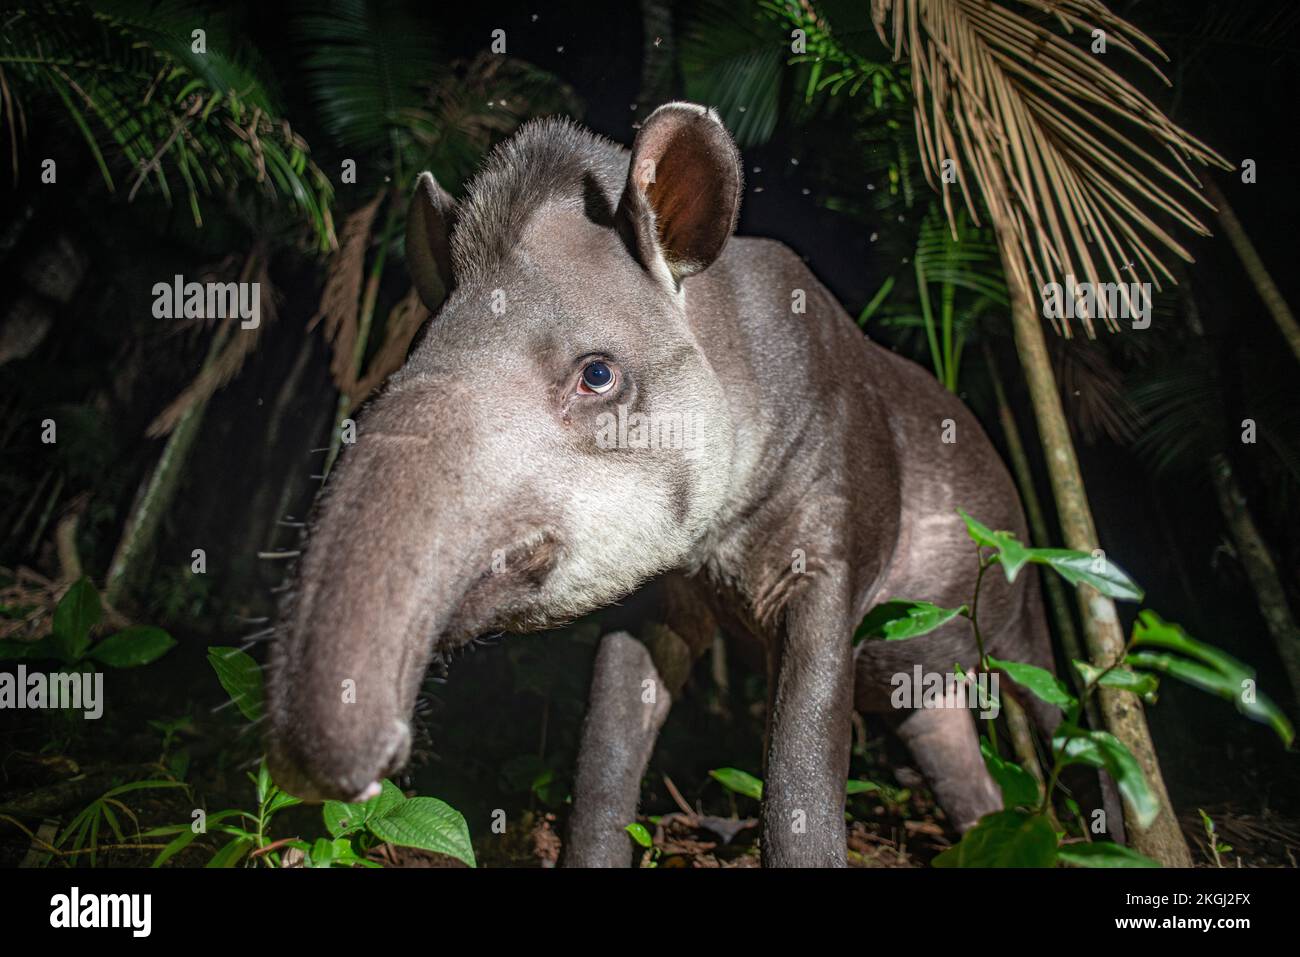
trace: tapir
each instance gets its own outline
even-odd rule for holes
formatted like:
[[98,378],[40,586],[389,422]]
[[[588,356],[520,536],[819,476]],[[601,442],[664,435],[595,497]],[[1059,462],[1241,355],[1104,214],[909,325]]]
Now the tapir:
[[[717,627],[762,649],[769,685],[759,848],[766,866],[837,866],[846,863],[845,798],[853,709],[888,713],[955,826],[966,829],[1002,800],[982,760],[969,708],[892,709],[893,675],[974,666],[978,650],[963,618],[912,641],[852,641],[856,625],[878,601],[909,597],[955,608],[973,597],[978,558],[957,509],[1025,537],[1016,487],[973,414],[921,367],[870,341],[793,251],[772,239],[733,237],[744,185],[740,154],[716,113],[677,101],[650,114],[629,151],[561,118],[530,122],[495,149],[457,202],[427,172],[418,178],[408,217],[405,252],[419,294],[434,314],[406,361],[365,409],[315,508],[273,652],[268,689],[271,770],[282,787],[306,799],[362,799],[409,760],[413,706],[428,664],[483,634],[547,629],[624,599],[652,579],[669,582],[667,627],[680,651],[703,652]],[[630,861],[625,832],[650,749],[673,694],[651,649],[617,633],[601,646],[577,776],[571,865]],[[1035,578],[985,575],[977,612],[990,654],[1051,667],[1047,631]]]

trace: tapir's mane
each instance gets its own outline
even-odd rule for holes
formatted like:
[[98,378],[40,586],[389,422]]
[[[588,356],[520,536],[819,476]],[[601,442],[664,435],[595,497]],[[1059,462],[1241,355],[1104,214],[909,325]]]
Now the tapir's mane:
[[528,121],[514,136],[496,146],[475,178],[468,184],[466,197],[459,203],[452,239],[453,268],[459,283],[486,278],[518,242],[532,213],[545,204],[568,203],[583,209],[593,221],[610,224],[626,178],[629,155],[626,150],[562,117]]

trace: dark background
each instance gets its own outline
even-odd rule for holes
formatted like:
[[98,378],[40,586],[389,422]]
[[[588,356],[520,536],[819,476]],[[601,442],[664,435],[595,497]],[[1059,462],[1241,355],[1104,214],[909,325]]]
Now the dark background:
[[[227,708],[203,656],[207,645],[235,645],[256,628],[242,622],[271,614],[284,565],[257,561],[257,550],[292,546],[294,530],[274,527],[277,517],[307,513],[334,404],[325,343],[304,331],[321,295],[319,262],[285,257],[274,266],[281,312],[241,371],[211,402],[192,462],[160,536],[151,579],[132,594],[131,616],[168,627],[181,645],[150,672],[124,673],[133,707],[103,720],[90,740],[59,739],[31,716],[0,716],[0,752],[53,752],[66,740],[82,761],[147,754],[153,738],[139,719],[189,712],[195,717],[195,765],[214,792],[236,792],[256,739]],[[109,197],[65,123],[32,111],[25,161],[57,151],[65,163],[58,191],[0,177],[6,224],[29,216],[27,231],[0,264],[0,283],[15,284],[23,249],[45,234],[71,229],[92,252],[89,281],[36,353],[0,368],[0,408],[7,420],[0,454],[9,523],[46,467],[34,422],[97,388],[110,396],[69,476],[67,492],[92,496],[79,541],[87,573],[101,579],[133,496],[162,448],[143,428],[191,378],[202,349],[192,341],[123,336],[148,324],[151,283],[210,259],[221,238],[197,234],[182,203],[169,208],[155,197]],[[1291,136],[1298,35],[1282,3],[1167,1],[1113,5],[1166,49],[1172,90],[1142,81],[1174,118],[1233,162],[1257,160],[1257,185],[1215,174],[1288,300],[1297,301],[1294,226],[1300,213],[1297,161]],[[413,784],[463,810],[477,836],[491,808],[550,810],[562,817],[598,623],[585,623],[563,634],[486,641],[454,663],[447,684],[431,684],[422,704],[423,734]],[[1079,432],[1076,437],[1102,544],[1147,590],[1146,606],[1258,668],[1262,687],[1294,714],[1274,651],[1203,474],[1156,474],[1123,442]],[[843,115],[794,124],[783,118],[768,143],[744,150],[746,188],[738,232],[778,238],[796,250],[855,316],[899,264],[914,225],[871,212],[858,156],[843,134]],[[623,144],[654,103],[639,103],[647,43],[637,3],[491,3],[451,6],[417,4],[446,59],[474,57],[497,28],[507,30],[510,52],[569,83],[581,104],[581,123]],[[1228,705],[1167,681],[1149,716],[1174,803],[1181,814],[1202,806],[1299,816],[1296,764],[1266,729],[1245,721]],[[1264,381],[1300,400],[1294,364],[1226,241],[1183,237],[1197,260],[1185,270],[1226,392],[1223,415],[1230,423],[1250,414],[1247,387]],[[760,681],[733,663],[729,697],[723,702],[703,663],[670,720],[647,779],[645,808],[671,810],[660,773],[668,772],[686,797],[726,813],[730,800],[704,772],[723,765],[758,771]],[[326,134],[311,125],[308,94],[284,40],[284,11],[278,4],[238,4],[235,19],[266,57],[288,114],[325,170],[338,168]],[[1295,609],[1300,569],[1294,490],[1256,463],[1249,448],[1233,458]],[[279,434],[268,441],[257,426],[305,347],[308,351]],[[1008,341],[998,343],[1017,416],[1037,464],[1031,414]],[[0,565],[50,568],[49,544],[32,549],[23,535],[6,539]],[[884,756],[906,761],[873,723],[857,771],[885,777]],[[963,391],[996,443],[1002,442],[981,372],[973,367]],[[1106,345],[1118,368],[1132,382],[1157,358]],[[189,551],[197,542],[208,550],[209,574],[204,582],[186,581]],[[706,4],[669,4],[677,32]],[[386,297],[404,292],[405,270],[395,266],[385,276]],[[906,336],[871,326],[869,334],[911,349]],[[675,96],[687,90],[680,67],[669,71]],[[847,194],[863,205],[853,214],[836,211]],[[1039,495],[1050,504],[1046,479],[1037,463]],[[337,186],[340,207],[353,201]]]

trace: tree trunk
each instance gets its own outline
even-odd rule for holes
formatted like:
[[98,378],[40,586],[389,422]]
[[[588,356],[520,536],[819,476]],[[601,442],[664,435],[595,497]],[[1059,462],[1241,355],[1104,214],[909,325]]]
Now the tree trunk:
[[1210,470],[1216,496],[1226,525],[1236,547],[1237,554],[1257,599],[1260,611],[1275,645],[1290,684],[1293,700],[1300,706],[1300,630],[1292,614],[1271,554],[1249,510],[1247,500],[1225,455],[1219,453],[1210,460]]
[[[1032,303],[1028,277],[1020,266],[1019,249],[1011,226],[991,210],[1007,277],[1015,339],[1033,404],[1065,542],[1069,548],[1089,552],[1098,547],[1097,533],[1049,357],[1042,325]],[[1191,867],[1191,855],[1172,808],[1139,698],[1128,692],[1105,687],[1099,689],[1099,703],[1105,726],[1134,754],[1162,808],[1152,826],[1143,832],[1130,821],[1127,831],[1135,849],[1166,866]],[[1094,666],[1107,667],[1123,655],[1125,644],[1114,602],[1088,586],[1076,589],[1087,648]]]
[[[129,585],[133,583],[154,542],[159,526],[175,495],[192,447],[198,435],[207,404],[206,400],[193,403],[183,414],[167,438],[163,451],[148,480],[133,504],[121,537],[113,555],[106,578],[104,597],[107,604],[116,606]],[[220,350],[215,336],[213,345],[202,368],[206,368]]]
[[[1051,547],[1053,543],[1035,486],[1029,462],[1013,412],[1008,402],[992,350],[985,342],[983,348],[994,390],[1000,422],[1008,448],[1008,456],[1019,488],[1029,524],[1032,544],[1038,547]],[[1083,660],[1084,655],[1064,584],[1057,574],[1044,573],[1041,578],[1062,647],[1068,661]],[[1108,832],[1118,843],[1127,843],[1122,807],[1117,789],[1107,772],[1101,770],[1099,777]],[[1084,699],[1084,710],[1090,727],[1099,729],[1104,726],[1095,700],[1091,697]],[[1068,674],[1077,692],[1082,693],[1083,683],[1074,668],[1067,666]]]
[[1273,319],[1298,360],[1300,360],[1300,325],[1265,266],[1254,245],[1236,217],[1226,198],[1212,178],[1208,174],[1205,178],[1205,194],[1217,208],[1217,217],[1220,225],[1240,259],[1249,277]]

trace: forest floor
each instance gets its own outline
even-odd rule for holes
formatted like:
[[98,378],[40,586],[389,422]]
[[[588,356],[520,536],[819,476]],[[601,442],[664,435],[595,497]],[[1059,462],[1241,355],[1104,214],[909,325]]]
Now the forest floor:
[[[41,806],[43,813],[22,819],[26,832],[0,816],[0,868],[22,866],[91,866],[90,853],[72,853],[75,840],[59,839],[73,817],[120,781],[160,776],[146,761],[82,766],[69,756],[8,750],[0,772],[0,808]],[[849,866],[870,868],[925,867],[957,837],[922,784],[888,797],[856,795],[851,805],[855,818],[847,823]],[[753,817],[707,815],[681,802],[677,811],[640,819],[653,837],[653,848],[635,850],[640,867],[758,867],[757,822]],[[1300,857],[1300,820],[1241,800],[1203,807],[1215,823],[1219,843],[1231,849],[1220,851],[1219,867],[1296,867]],[[115,816],[126,840],[117,839],[106,817],[99,822],[95,866],[148,867],[169,838],[136,838],[138,832],[189,821],[195,798],[183,788],[150,788],[120,794]],[[564,822],[562,812],[519,809],[510,816],[521,823],[503,835],[480,835],[475,848],[480,867],[553,867],[561,859]],[[209,812],[248,804],[247,770],[218,763],[191,774],[191,785],[203,794]],[[388,867],[459,867],[460,862],[436,854],[385,845],[372,852],[372,859]],[[1198,808],[1189,809],[1179,815],[1198,867],[1216,867]],[[276,822],[275,835],[310,834],[321,829],[318,810],[303,807],[285,811]],[[166,866],[201,867],[208,863],[226,837],[200,838],[169,861]],[[58,843],[62,854],[42,853],[42,845]]]

